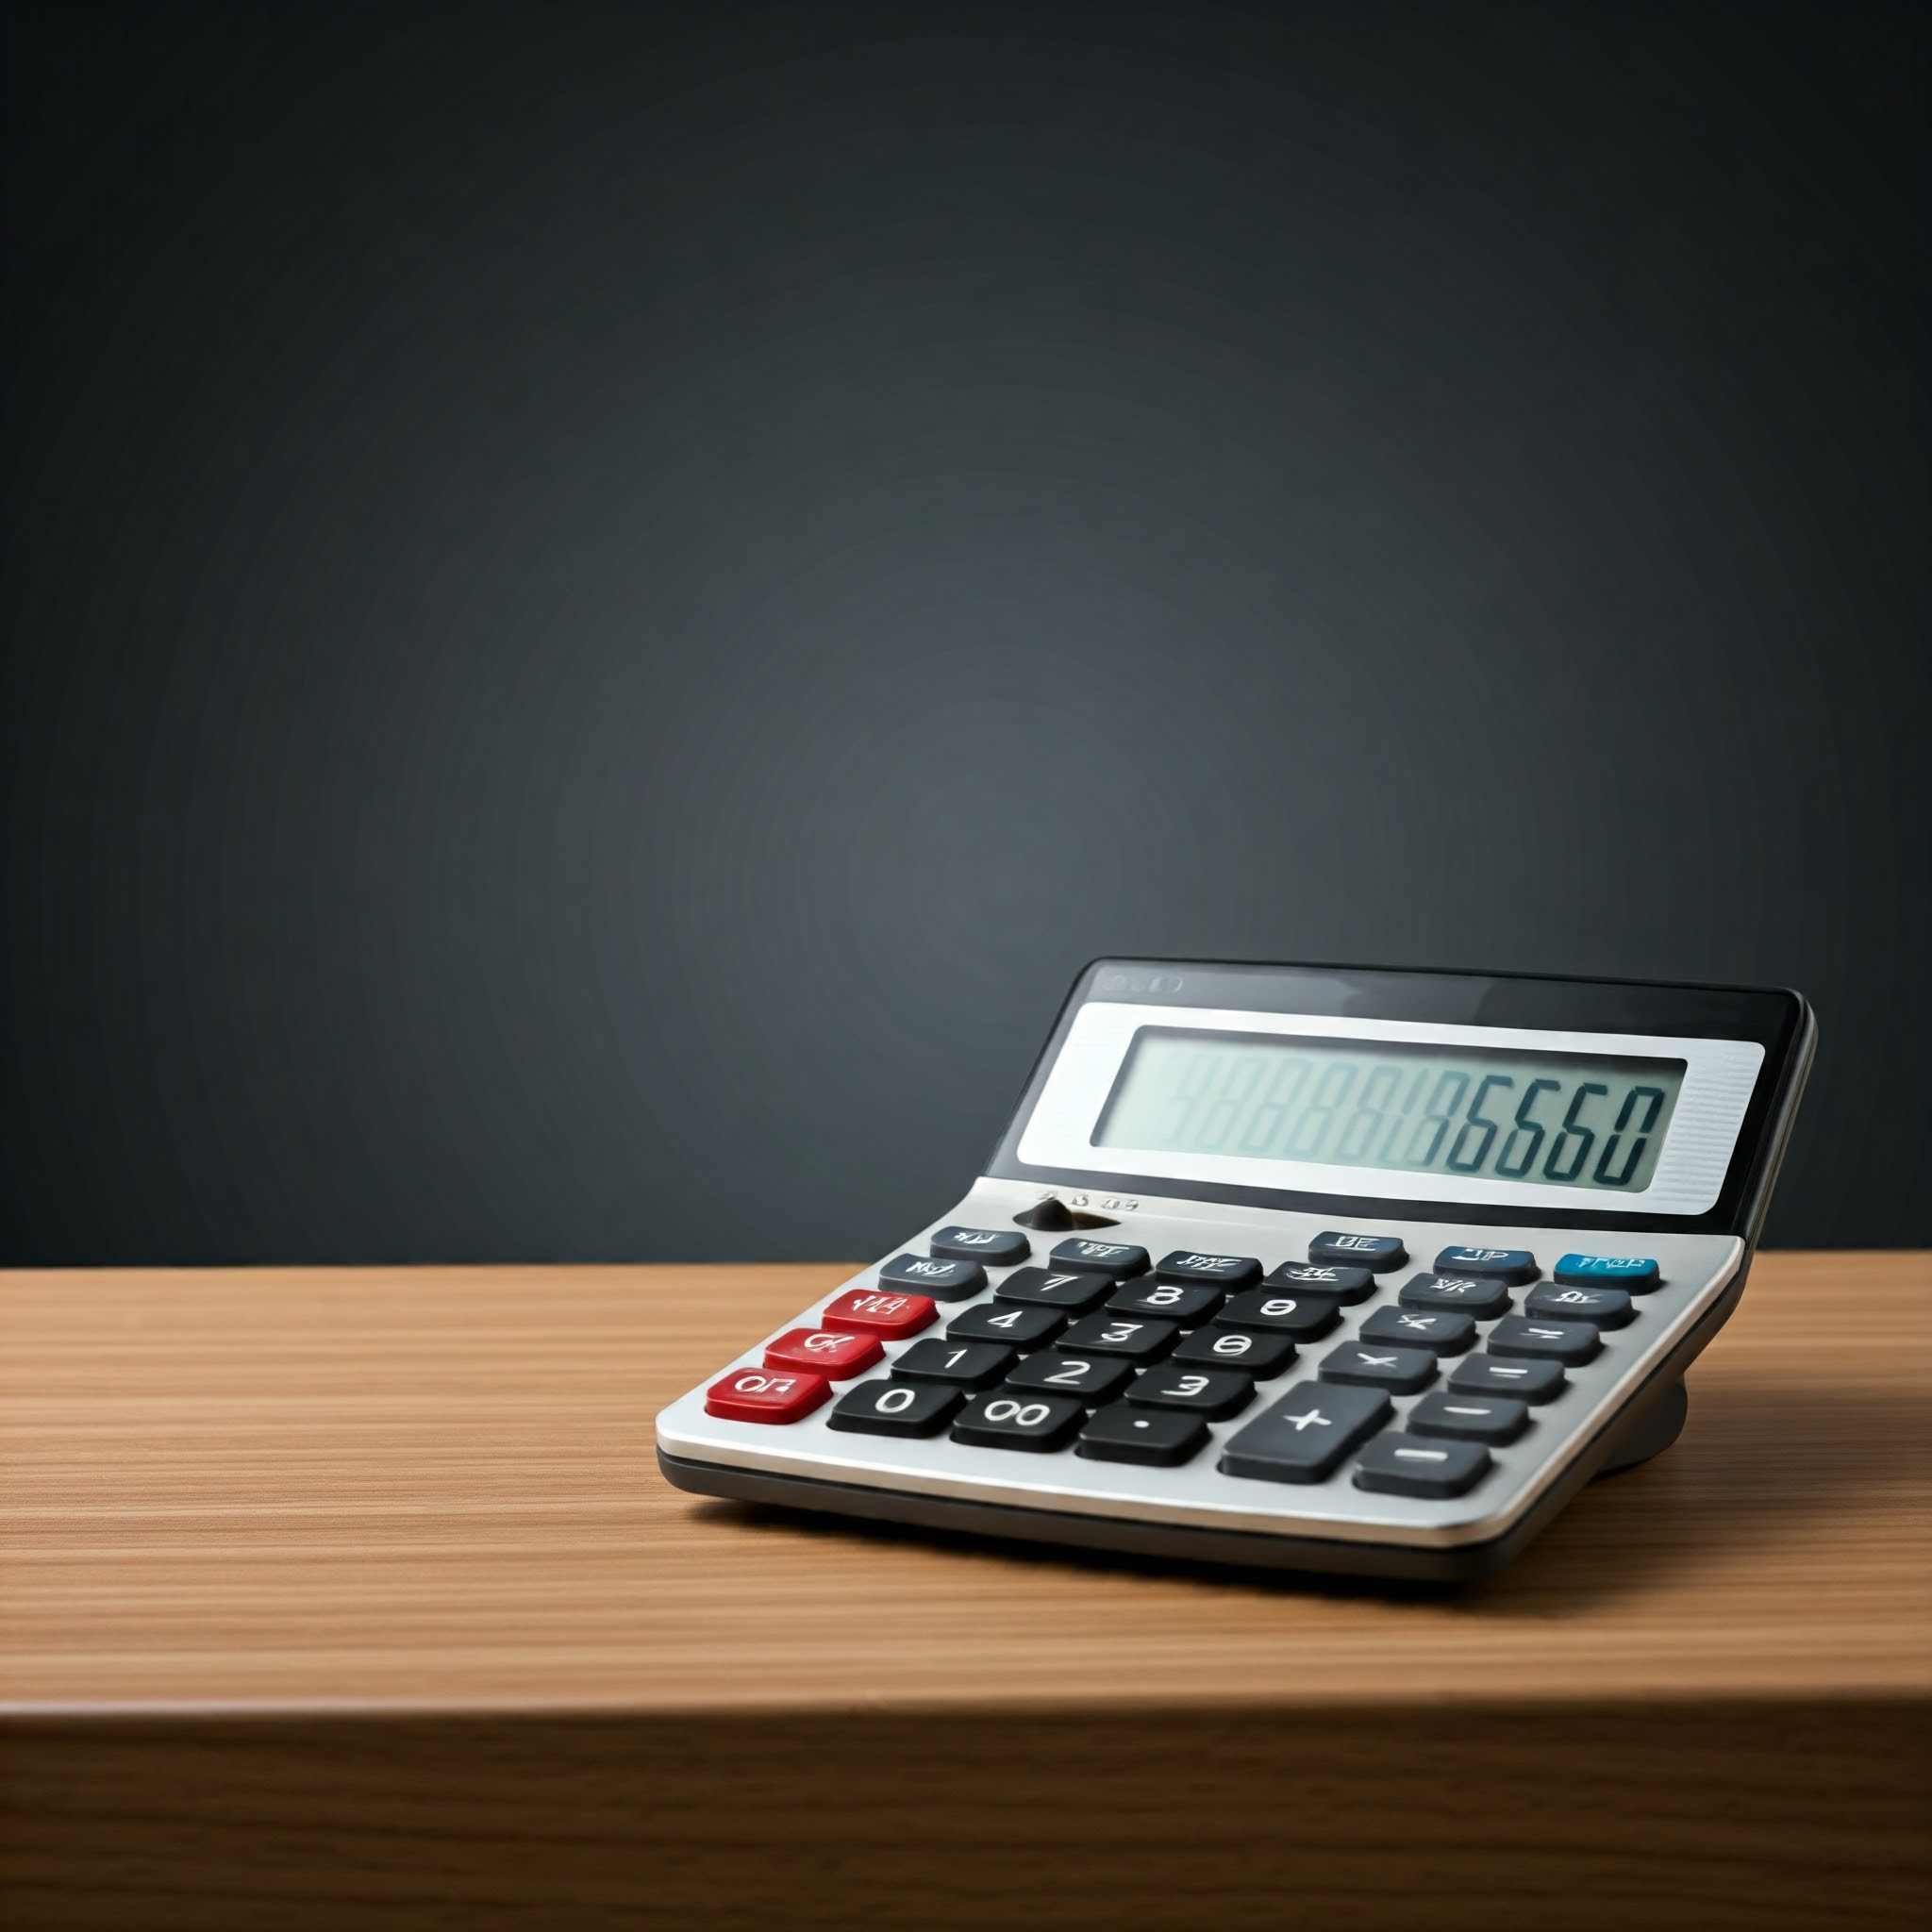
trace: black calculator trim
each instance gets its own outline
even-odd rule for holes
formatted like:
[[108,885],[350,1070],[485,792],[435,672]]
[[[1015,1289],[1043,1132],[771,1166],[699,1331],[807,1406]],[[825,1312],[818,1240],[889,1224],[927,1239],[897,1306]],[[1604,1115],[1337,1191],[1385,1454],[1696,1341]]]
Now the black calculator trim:
[[[1451,1215],[1472,1224],[1561,1228],[1587,1218],[1591,1226],[1609,1231],[1738,1234],[1755,1246],[1815,1048],[1816,1020],[1803,996],[1791,990],[1467,971],[1446,972],[1354,965],[1104,958],[1091,961],[1076,976],[1030,1073],[1022,1099],[984,1171],[990,1177],[1103,1194],[1176,1194],[1234,1206],[1315,1212],[1351,1220],[1439,1220]],[[1118,1173],[1039,1167],[1019,1159],[1020,1141],[1075,1014],[1090,1000],[1167,1005],[1180,1014],[1191,1008],[1225,1008],[1538,1028],[1757,1041],[1766,1057],[1716,1203],[1700,1216],[1612,1210],[1595,1192],[1580,1197],[1576,1208],[1310,1193]]]

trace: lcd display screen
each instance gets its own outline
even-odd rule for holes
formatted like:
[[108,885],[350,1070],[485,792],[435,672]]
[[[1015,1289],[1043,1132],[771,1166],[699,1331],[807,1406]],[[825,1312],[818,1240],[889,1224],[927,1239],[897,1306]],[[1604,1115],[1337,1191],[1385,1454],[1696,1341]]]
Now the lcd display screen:
[[1687,1070],[1683,1059],[1532,1052],[1143,1026],[1137,1031],[1092,1136],[1094,1146],[1232,1156],[1641,1193],[1655,1174]]

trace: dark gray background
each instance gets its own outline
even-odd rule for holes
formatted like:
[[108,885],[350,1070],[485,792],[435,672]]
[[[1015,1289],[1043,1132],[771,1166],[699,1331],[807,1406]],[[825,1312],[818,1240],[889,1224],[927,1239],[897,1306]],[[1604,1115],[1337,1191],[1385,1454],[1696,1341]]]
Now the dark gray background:
[[4,1260],[863,1257],[947,1204],[991,1146],[1073,972],[1103,951],[1324,959],[1795,983],[1819,1006],[1824,1050],[1771,1234],[1786,1243],[1932,1241],[1928,1082],[1924,37],[1907,8],[77,8],[8,14],[6,88]]

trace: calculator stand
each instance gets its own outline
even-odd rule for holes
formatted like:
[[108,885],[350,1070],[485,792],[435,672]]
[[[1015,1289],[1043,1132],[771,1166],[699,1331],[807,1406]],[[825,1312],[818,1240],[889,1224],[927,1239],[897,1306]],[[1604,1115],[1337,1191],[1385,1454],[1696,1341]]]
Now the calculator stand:
[[1688,1412],[1688,1394],[1681,1377],[1673,1382],[1629,1423],[1597,1473],[1599,1478],[1626,1471],[1666,1451],[1680,1436]]

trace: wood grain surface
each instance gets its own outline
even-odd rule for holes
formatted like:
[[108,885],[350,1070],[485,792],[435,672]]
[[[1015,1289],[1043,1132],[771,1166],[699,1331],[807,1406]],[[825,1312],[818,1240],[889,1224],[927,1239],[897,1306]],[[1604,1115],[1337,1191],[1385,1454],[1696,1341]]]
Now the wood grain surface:
[[[653,1465],[653,1412],[841,1276],[839,1267],[33,1273],[0,1276],[0,1899],[15,1924],[1279,1924],[1285,1896],[1330,1924],[1401,1923],[1422,1890],[1449,1885],[1489,1924],[1624,1923],[1622,1912],[1712,1924],[1904,1923],[1924,1875],[1924,1718],[1932,1684],[1932,1269],[1924,1256],[1764,1255],[1738,1315],[1693,1371],[1686,1435],[1657,1462],[1594,1487],[1509,1571],[1462,1591],[1328,1586],[888,1531],[702,1501],[667,1489]],[[954,1847],[938,1890],[908,1858],[936,1822]],[[1672,1857],[1633,1866],[1626,1828],[1642,1820]],[[891,1850],[853,1821],[899,1815]]]

